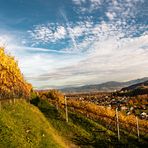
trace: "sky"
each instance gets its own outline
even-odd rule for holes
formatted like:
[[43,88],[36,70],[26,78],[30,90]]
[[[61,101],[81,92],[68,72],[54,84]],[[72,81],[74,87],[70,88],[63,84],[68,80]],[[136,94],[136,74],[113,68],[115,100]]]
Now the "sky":
[[8,53],[15,57],[25,78],[28,82],[32,83],[34,87],[40,89],[55,88],[59,88],[92,84],[97,84],[109,81],[125,81],[148,76],[148,0],[0,0],[0,46],[5,46]]

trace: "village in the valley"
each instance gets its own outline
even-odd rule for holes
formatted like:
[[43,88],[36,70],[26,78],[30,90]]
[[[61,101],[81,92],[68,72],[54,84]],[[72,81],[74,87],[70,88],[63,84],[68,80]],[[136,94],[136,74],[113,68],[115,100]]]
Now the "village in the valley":
[[113,109],[118,108],[118,110],[128,115],[134,114],[138,116],[142,119],[144,119],[148,120],[148,108],[147,99],[146,101],[147,96],[143,95],[134,97],[126,96],[118,96],[113,94],[115,93],[109,93],[97,92],[95,93],[80,93],[68,94],[66,95],[67,99],[73,99],[78,100],[84,102],[82,101],[87,101],[93,103],[94,103],[100,106],[105,106],[109,109]]

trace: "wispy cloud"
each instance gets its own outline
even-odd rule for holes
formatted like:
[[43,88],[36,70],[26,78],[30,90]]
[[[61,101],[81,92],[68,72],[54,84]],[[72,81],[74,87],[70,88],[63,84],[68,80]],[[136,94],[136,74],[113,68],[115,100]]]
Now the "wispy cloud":
[[[75,85],[80,85],[98,83],[111,80],[116,80],[120,81],[127,80],[148,75],[147,67],[148,63],[147,56],[148,58],[148,34],[147,30],[148,28],[147,24],[140,21],[136,22],[139,18],[143,17],[144,13],[139,11],[139,7],[144,3],[144,0],[124,0],[126,1],[118,0],[72,0],[74,4],[73,9],[79,13],[81,17],[77,20],[73,21],[67,17],[66,12],[60,11],[59,15],[63,20],[56,23],[50,22],[33,26],[28,32],[29,39],[25,40],[20,43],[16,37],[8,34],[0,35],[0,40],[9,44],[8,50],[17,57],[19,64],[27,80],[28,80],[39,88],[56,87]],[[96,11],[97,15],[92,16]],[[85,13],[89,15],[85,18]],[[99,18],[99,14],[104,17]],[[66,45],[62,46],[64,42]]]
[[85,55],[85,59],[81,60],[78,62],[74,62],[68,66],[62,66],[62,68],[55,68],[55,71],[46,73],[35,78],[34,76],[34,80],[36,80],[42,82],[42,83],[47,81],[50,82],[54,81],[59,82],[57,86],[66,85],[79,85],[95,83],[112,80],[118,80],[120,81],[124,79],[125,80],[131,79],[148,75],[148,71],[146,71],[146,66],[148,63],[147,57],[148,55],[148,47],[144,49],[142,46],[147,46],[148,44],[148,40],[147,42],[148,36],[144,35],[140,37],[136,37],[132,39],[129,38],[120,40],[119,42],[116,42],[116,40],[111,38],[109,40],[105,41],[101,44],[100,44],[96,42],[93,47],[95,49],[89,54]]
[[64,26],[56,24],[50,23],[46,25],[43,25],[45,24],[35,26],[34,30],[30,31],[27,32],[30,33],[31,37],[36,41],[36,40],[40,42],[38,43],[42,42],[44,43],[53,42],[57,42],[55,41],[60,40],[66,37],[67,33],[67,32]]
[[[101,5],[102,1],[103,0],[72,0],[74,4],[78,6],[79,7],[79,11],[84,12],[91,12],[98,9]],[[89,4],[89,9],[88,7]]]
[[[14,54],[19,62],[21,69],[25,76],[27,80],[32,83],[39,88],[43,87],[58,87],[70,85],[81,85],[94,83],[98,83],[110,80],[124,80],[131,79],[148,75],[147,67],[148,63],[147,56],[148,58],[148,35],[145,33],[138,37],[130,38],[119,38],[122,33],[112,32],[112,36],[104,35],[104,32],[108,35],[107,31],[111,32],[107,24],[101,25],[102,31],[102,37],[97,37],[91,41],[88,37],[82,42],[78,44],[79,48],[89,47],[88,46],[90,43],[90,48],[84,53],[79,52],[74,55],[67,51],[70,49],[60,51],[56,51],[48,49],[21,46],[17,46],[12,44],[8,48],[10,52]],[[94,33],[96,32],[96,28],[94,28]]]
[[63,12],[65,11],[60,10],[60,13],[64,19],[66,23],[66,28],[68,29],[66,29],[68,34],[69,34],[70,37],[72,41],[73,45],[76,50],[77,46],[77,45],[75,37],[72,31],[73,31],[71,27],[70,26],[68,19],[65,13]]

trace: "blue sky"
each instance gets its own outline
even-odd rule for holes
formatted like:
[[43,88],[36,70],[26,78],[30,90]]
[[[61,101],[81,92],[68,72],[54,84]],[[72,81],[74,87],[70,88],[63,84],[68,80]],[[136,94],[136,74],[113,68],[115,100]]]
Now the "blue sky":
[[141,77],[148,76],[148,30],[148,0],[30,0],[0,0],[0,44],[5,46],[10,54],[14,55],[18,61],[20,67],[26,79],[30,82],[37,88],[58,88],[70,86],[76,86],[100,83],[112,80],[120,81],[124,81]]

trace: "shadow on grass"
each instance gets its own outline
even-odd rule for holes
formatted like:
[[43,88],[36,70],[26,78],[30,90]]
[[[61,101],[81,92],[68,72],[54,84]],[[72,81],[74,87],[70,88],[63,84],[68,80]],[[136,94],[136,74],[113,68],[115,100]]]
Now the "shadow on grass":
[[41,100],[41,99],[37,97],[37,98],[34,99],[30,101],[30,103],[38,107],[41,112],[48,118],[57,120],[61,120],[60,116],[61,118],[61,116],[59,112],[55,107],[56,106],[51,105],[48,101],[49,100]]

